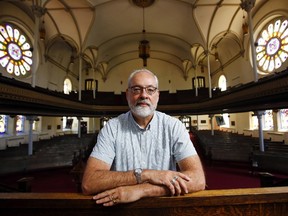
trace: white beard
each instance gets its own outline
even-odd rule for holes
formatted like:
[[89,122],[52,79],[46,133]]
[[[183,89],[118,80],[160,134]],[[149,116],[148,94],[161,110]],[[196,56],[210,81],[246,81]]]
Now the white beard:
[[155,110],[155,108],[150,106],[149,107],[133,106],[132,109],[131,109],[134,114],[140,117],[145,118],[149,116],[153,115],[153,114]]
[[154,114],[155,109],[156,111],[156,105],[155,107],[149,103],[146,104],[150,104],[144,107],[135,105],[134,104],[130,104],[130,102],[128,102],[130,108],[132,112],[133,113],[137,116],[142,117],[140,118],[145,118]]

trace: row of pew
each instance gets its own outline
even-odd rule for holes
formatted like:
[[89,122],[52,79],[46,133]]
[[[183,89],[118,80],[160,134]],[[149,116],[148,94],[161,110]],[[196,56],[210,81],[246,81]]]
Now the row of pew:
[[38,141],[33,143],[33,155],[28,156],[28,144],[22,144],[18,147],[10,147],[4,150],[0,151],[0,177],[16,173],[23,173],[23,178],[19,179],[18,184],[18,188],[12,188],[0,182],[0,191],[18,191],[27,192],[31,191],[30,184],[33,178],[27,178],[26,175],[31,172],[41,170],[50,169],[52,168],[71,167],[71,179],[76,177],[74,172],[73,174],[73,167],[78,163],[80,158],[83,160],[88,157],[88,152],[90,152],[95,143],[96,134],[83,134],[80,139],[75,133],[70,135],[66,135],[54,137],[50,139]]
[[237,162],[249,164],[253,170],[262,171],[272,172],[276,172],[288,174],[288,144],[285,144],[284,141],[280,142],[278,141],[264,140],[264,152],[260,151],[259,144],[259,139],[257,138],[240,134],[217,130],[215,130],[213,136],[210,130],[193,130],[193,134],[196,136],[198,145],[202,156],[206,162],[211,165],[212,163],[217,161],[232,162]]

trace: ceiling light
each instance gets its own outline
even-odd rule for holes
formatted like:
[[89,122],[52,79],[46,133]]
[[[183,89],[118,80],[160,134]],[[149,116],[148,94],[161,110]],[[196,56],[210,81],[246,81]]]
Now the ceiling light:
[[146,67],[147,65],[147,60],[150,56],[150,46],[149,42],[146,38],[145,33],[146,33],[145,26],[145,7],[151,6],[154,2],[154,0],[133,0],[133,3],[138,6],[143,8],[143,23],[142,38],[144,38],[140,41],[139,42],[138,50],[139,52],[139,57],[143,59],[143,66]]

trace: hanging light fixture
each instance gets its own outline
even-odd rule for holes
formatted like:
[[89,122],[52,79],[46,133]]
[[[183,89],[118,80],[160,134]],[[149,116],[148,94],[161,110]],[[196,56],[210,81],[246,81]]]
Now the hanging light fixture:
[[[147,65],[147,60],[150,56],[150,45],[148,40],[144,39],[139,42],[139,48],[138,46],[139,52],[139,57],[143,59],[143,66],[146,67]],[[143,34],[145,34],[145,30],[143,30]]]
[[140,41],[139,42],[139,48],[138,46],[139,56],[142,60],[143,58],[143,66],[146,67],[147,65],[147,60],[150,56],[150,44],[148,40],[145,37],[146,30],[145,29],[145,8],[153,4],[154,2],[154,0],[133,0],[133,3],[138,6],[143,8],[143,26],[142,35],[143,39]]

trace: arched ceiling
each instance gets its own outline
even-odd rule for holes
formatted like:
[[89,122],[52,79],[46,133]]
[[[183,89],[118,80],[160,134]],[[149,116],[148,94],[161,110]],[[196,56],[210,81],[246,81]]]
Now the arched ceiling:
[[[139,41],[143,39],[142,29],[144,20],[146,30],[145,39],[150,40],[150,59],[155,59],[173,64],[182,69],[185,77],[185,69],[183,66],[188,59],[194,65],[199,63],[203,56],[203,52],[208,48],[212,55],[215,51],[215,45],[217,46],[217,50],[225,60],[231,58],[231,50],[237,50],[236,53],[242,50],[243,33],[242,28],[243,20],[247,21],[247,14],[240,8],[241,0],[155,0],[152,5],[144,9],[133,4],[132,0],[23,0],[19,1],[11,0],[6,1],[19,7],[31,17],[33,16],[32,9],[38,6],[44,8],[45,13],[41,20],[43,19],[46,35],[45,42],[47,51],[56,38],[60,38],[70,44],[73,52],[84,54],[86,60],[92,67],[96,68],[104,62],[108,65],[108,70],[125,62],[134,61],[138,58],[138,47]],[[256,0],[255,6],[252,11],[258,10],[269,1],[267,0]],[[224,52],[225,46],[220,44],[224,42],[229,43],[229,52]]]

